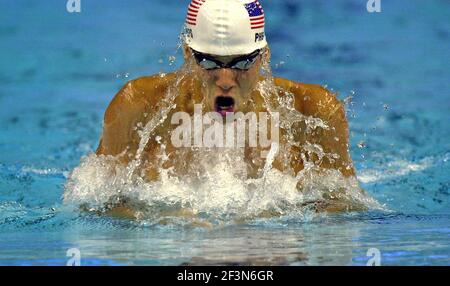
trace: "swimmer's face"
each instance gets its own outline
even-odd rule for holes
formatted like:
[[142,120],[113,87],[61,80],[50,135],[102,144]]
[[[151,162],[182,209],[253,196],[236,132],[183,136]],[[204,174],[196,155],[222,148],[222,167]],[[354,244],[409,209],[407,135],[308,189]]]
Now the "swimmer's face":
[[194,70],[194,74],[202,81],[206,96],[204,99],[204,109],[213,110],[225,116],[227,112],[231,112],[248,111],[251,94],[255,88],[259,78],[262,61],[263,52],[257,51],[249,55],[227,56],[217,56],[201,54],[194,51],[188,48],[190,52],[188,58],[193,59]]

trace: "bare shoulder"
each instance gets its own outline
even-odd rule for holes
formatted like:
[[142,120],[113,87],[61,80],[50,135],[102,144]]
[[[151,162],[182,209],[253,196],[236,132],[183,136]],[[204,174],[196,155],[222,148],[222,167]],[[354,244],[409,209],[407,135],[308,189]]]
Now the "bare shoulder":
[[112,100],[106,110],[104,117],[103,132],[97,152],[97,154],[116,155],[122,152],[125,148],[138,146],[139,137],[134,128],[140,122],[144,122],[146,116],[150,114],[157,109],[158,103],[164,95],[174,76],[171,74],[164,76],[156,75],[134,79],[125,84]]
[[282,78],[275,78],[274,81],[276,85],[293,94],[295,99],[295,108],[304,114],[327,119],[328,119],[338,110],[343,108],[343,103],[337,99],[336,94],[317,84],[310,84],[297,82]]
[[175,73],[171,73],[167,74],[157,74],[138,78],[130,82],[133,92],[135,100],[144,100],[153,105],[158,102],[164,95],[169,87],[173,82],[176,76]]
[[117,117],[124,113],[129,114],[137,112],[143,112],[148,109],[157,105],[157,104],[165,93],[170,84],[176,76],[173,73],[162,76],[158,74],[148,76],[140,77],[127,82],[122,88],[114,97],[110,103],[105,113],[105,125],[117,119]]

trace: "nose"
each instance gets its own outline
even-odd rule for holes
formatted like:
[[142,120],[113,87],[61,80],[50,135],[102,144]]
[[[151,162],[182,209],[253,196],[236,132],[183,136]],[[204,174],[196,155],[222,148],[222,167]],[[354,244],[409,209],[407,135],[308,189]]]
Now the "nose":
[[215,76],[215,84],[222,90],[220,91],[226,92],[230,91],[234,86],[235,88],[237,84],[236,82],[235,73],[232,69],[226,68],[221,68],[216,71]]

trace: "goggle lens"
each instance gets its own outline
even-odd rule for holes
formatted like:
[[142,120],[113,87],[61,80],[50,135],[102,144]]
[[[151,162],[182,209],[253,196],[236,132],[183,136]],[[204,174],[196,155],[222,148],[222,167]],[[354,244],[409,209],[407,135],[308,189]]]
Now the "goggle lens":
[[251,68],[256,61],[257,58],[260,54],[260,50],[256,50],[256,51],[248,55],[238,57],[232,60],[227,63],[222,62],[216,59],[212,56],[208,55],[192,50],[194,56],[197,62],[203,69],[207,70],[211,70],[221,68],[229,68],[241,70],[247,70]]

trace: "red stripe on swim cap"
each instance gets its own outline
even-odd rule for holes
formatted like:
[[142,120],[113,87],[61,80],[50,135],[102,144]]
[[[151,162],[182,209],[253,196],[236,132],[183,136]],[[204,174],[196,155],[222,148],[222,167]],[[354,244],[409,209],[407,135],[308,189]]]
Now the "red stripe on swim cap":
[[187,17],[186,22],[187,23],[191,25],[196,25],[196,20],[199,10],[202,5],[206,0],[192,0],[188,7]]
[[264,27],[264,24],[259,26],[255,26],[253,27],[252,25],[251,29],[256,29]]
[[257,20],[261,20],[265,18],[264,14],[263,16],[256,17],[252,18],[253,17],[249,18],[252,20],[250,21]]
[[255,25],[262,24],[266,21],[263,20],[262,21],[252,22],[254,21],[251,22],[252,26]]
[[200,10],[190,7],[189,6],[188,11],[196,13]]

